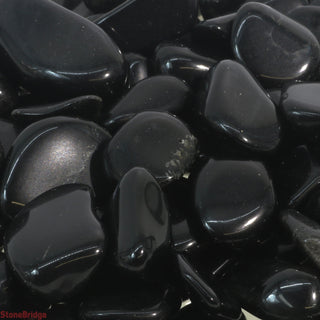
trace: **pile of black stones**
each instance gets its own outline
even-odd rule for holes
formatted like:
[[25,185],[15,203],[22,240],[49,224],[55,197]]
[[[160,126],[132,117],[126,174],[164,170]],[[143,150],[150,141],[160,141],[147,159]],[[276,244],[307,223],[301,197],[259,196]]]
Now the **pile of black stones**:
[[1,169],[0,218],[1,251],[0,256],[0,311],[40,311],[55,320],[246,320],[244,309],[264,320],[320,320],[320,0],[261,0],[256,2],[233,0],[0,0],[0,165]]

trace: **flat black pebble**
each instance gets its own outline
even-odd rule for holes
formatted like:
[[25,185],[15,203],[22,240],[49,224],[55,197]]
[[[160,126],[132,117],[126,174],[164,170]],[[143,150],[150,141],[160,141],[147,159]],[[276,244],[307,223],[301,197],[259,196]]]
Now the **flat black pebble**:
[[126,291],[117,289],[112,294],[96,297],[92,297],[83,303],[81,304],[79,314],[81,320],[114,320],[116,315],[116,320],[127,320],[131,319],[140,320],[162,320],[169,319],[171,315],[175,314],[179,309],[181,302],[170,287],[163,289],[156,286],[146,286],[141,283],[138,289],[134,288],[126,289]]
[[276,201],[272,182],[263,164],[259,162],[249,161],[214,160],[210,159],[198,174],[193,178],[195,182],[194,199],[194,206],[195,210],[194,214],[201,223],[203,230],[207,236],[217,242],[234,242],[254,239],[259,235],[260,231],[266,228],[270,223],[270,219],[274,213]]
[[148,64],[147,58],[138,54],[133,53],[129,53],[124,56],[126,61],[129,65],[129,71],[127,83],[129,87],[130,88],[140,81],[146,78],[148,78],[149,75]]
[[133,168],[122,178],[113,196],[112,203],[113,210],[112,215],[112,231],[114,244],[113,259],[116,266],[126,271],[131,272],[143,276],[151,266],[156,265],[158,269],[160,261],[164,260],[170,248],[169,215],[161,189],[157,182],[148,171],[142,168]]
[[260,85],[242,65],[234,61],[228,60],[224,60],[211,70],[206,81],[204,92],[200,95],[199,108],[199,112],[205,123],[209,125],[213,130],[227,135],[241,145],[253,150],[265,152],[272,151],[277,147],[280,141],[280,125],[278,121],[274,104]]
[[320,8],[319,6],[315,6],[309,5],[311,6],[306,6],[298,7],[291,11],[289,15],[288,16],[292,19],[298,22],[303,25],[311,31],[316,37],[319,42],[320,40]]
[[107,128],[117,127],[124,123],[138,113],[145,111],[166,111],[175,114],[180,114],[191,105],[191,94],[190,89],[187,85],[177,78],[165,75],[163,76],[156,76],[150,77],[136,84],[108,113],[107,119],[103,125]]
[[110,176],[119,181],[129,170],[135,167],[141,167],[145,168],[161,183],[168,183],[179,178],[188,171],[191,165],[194,161],[197,153],[197,140],[185,125],[177,118],[167,113],[159,112],[142,112],[134,117],[121,128],[112,139],[105,150],[105,166],[106,170]]
[[105,235],[93,209],[92,197],[89,188],[81,185],[66,185],[43,194],[28,205],[15,217],[6,233],[5,240],[5,251],[11,268],[19,279],[33,292],[53,301],[59,300],[76,293],[92,274],[103,257],[105,244]]
[[[79,183],[91,186],[96,194],[103,191],[99,187],[104,179],[102,173],[99,169],[98,150],[102,143],[109,140],[111,138],[109,134],[95,123],[66,117],[54,117],[39,121],[27,127],[16,139],[11,152],[4,175],[1,193],[1,204],[3,212],[9,215],[14,215],[24,206],[36,197],[45,192],[53,188],[64,184],[75,183]],[[94,166],[95,170],[90,169]]]
[[84,2],[89,9],[96,13],[103,13],[107,12],[112,9],[116,7],[125,1],[126,0],[84,0]]
[[106,95],[122,89],[126,75],[124,60],[118,48],[108,36],[93,23],[49,0],[14,0],[10,1],[2,0],[0,4],[0,29],[2,56],[2,71],[28,89],[39,94],[55,96],[57,93],[67,95],[99,94]]
[[158,72],[165,74],[172,75],[177,77],[191,85],[196,85],[198,81],[204,78],[207,74],[211,67],[213,67],[217,62],[216,60],[206,57],[200,55],[194,52],[190,48],[174,45],[168,45],[159,45],[155,52],[155,66]]
[[268,87],[276,86],[278,87],[289,81],[302,80],[306,80],[312,78],[315,74],[319,65],[320,51],[319,43],[313,34],[306,28],[272,8],[266,5],[254,2],[243,5],[238,12],[233,27],[232,44],[234,53],[237,59],[246,65],[250,71],[260,79]]
[[175,39],[189,30],[197,23],[198,7],[198,0],[126,0],[124,3],[102,16],[93,21],[104,30],[110,36],[114,39],[117,44],[124,52],[149,53],[162,41]]
[[246,1],[244,0],[199,0],[200,7],[201,11],[202,14],[205,19],[209,19],[215,17],[220,16],[237,11],[237,9]]
[[101,98],[93,95],[87,96],[82,96],[67,100],[55,103],[50,104],[33,106],[29,106],[24,108],[19,108],[12,111],[11,115],[14,120],[20,123],[30,124],[30,123],[46,118],[57,116],[68,116],[90,120],[98,120],[101,112],[103,108],[103,102]]

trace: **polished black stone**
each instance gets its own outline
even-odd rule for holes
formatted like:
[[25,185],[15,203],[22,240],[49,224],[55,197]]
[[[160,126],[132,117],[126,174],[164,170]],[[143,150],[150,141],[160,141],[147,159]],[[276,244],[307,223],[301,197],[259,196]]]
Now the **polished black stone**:
[[228,287],[233,294],[241,303],[243,307],[261,319],[276,320],[280,319],[287,320],[318,319],[320,312],[320,283],[316,273],[294,265],[277,261],[263,260],[259,261],[252,259],[245,262],[240,271],[233,274],[233,280]]
[[320,97],[320,84],[315,82],[313,83],[302,83],[294,84],[290,86],[284,91],[282,95],[281,108],[286,120],[295,127],[309,130],[316,129],[320,127],[320,107],[319,103]]
[[282,220],[283,224],[287,227],[290,232],[293,239],[299,246],[308,257],[320,268],[320,225],[313,220],[294,210],[288,210],[282,213]]
[[101,226],[95,215],[91,193],[88,187],[79,185],[66,185],[46,192],[23,208],[10,224],[5,237],[5,250],[8,262],[15,275],[33,292],[53,301],[75,294],[89,278],[96,268],[103,257],[105,244],[105,237]]
[[43,119],[56,116],[66,116],[77,117],[89,120],[98,120],[103,107],[103,102],[101,98],[97,96],[90,95],[88,96],[82,96],[67,100],[51,104],[42,105],[34,106],[30,106],[23,108],[19,108],[12,111],[11,115],[14,120],[20,123],[25,123],[27,124]]
[[83,0],[87,7],[91,10],[96,13],[99,12],[104,13],[116,7],[125,1],[126,0]]
[[174,45],[168,45],[159,45],[155,52],[155,63],[157,71],[161,73],[175,76],[187,82],[188,84],[193,85],[197,84],[197,82],[205,77],[212,66],[213,67],[217,62],[213,59],[202,56],[194,52],[190,49],[185,47]]
[[112,37],[120,48],[125,52],[147,53],[151,51],[162,41],[174,39],[183,34],[193,27],[197,22],[198,8],[198,4],[197,0],[126,0],[124,3],[102,16],[93,21],[104,30],[108,35]]
[[283,15],[279,12],[266,5],[252,2],[242,6],[238,13],[233,25],[232,44],[234,53],[236,58],[247,66],[250,71],[262,81],[267,87],[278,87],[288,82],[298,80],[304,80],[312,78],[317,71],[319,65],[320,51],[319,43],[313,34],[308,30],[293,20]]
[[136,114],[145,111],[166,111],[175,114],[181,114],[191,103],[190,99],[191,97],[190,90],[188,86],[180,80],[172,76],[163,75],[165,76],[154,76],[146,79],[136,84],[108,113],[107,119],[104,124],[106,128],[118,127]]
[[232,161],[222,160],[216,161],[211,158],[195,177],[193,177],[195,186],[194,193],[194,199],[195,217],[201,222],[202,228],[206,235],[217,242],[229,242],[234,243],[257,238],[262,230],[266,228],[275,208],[276,201],[272,182],[263,164],[259,162],[249,161]]
[[237,9],[246,1],[244,0],[199,0],[200,8],[202,14],[205,19],[209,19],[215,17],[220,16],[237,11]]
[[320,40],[320,8],[319,6],[315,6],[309,5],[311,6],[306,6],[298,7],[291,11],[289,15],[288,16],[292,19],[298,22],[308,28],[316,37],[319,42]]
[[5,77],[0,75],[0,115],[1,117],[10,115],[11,111],[16,107],[17,107],[18,101],[18,91],[13,85],[13,84],[8,81]]
[[241,145],[253,150],[266,152],[272,151],[278,146],[280,139],[280,125],[278,121],[274,104],[263,89],[245,68],[239,63],[229,60],[224,60],[211,70],[205,84],[204,92],[200,94],[198,111],[206,124],[215,131],[225,134]]
[[[257,2],[263,3],[286,15],[288,14],[294,9],[301,6],[308,5],[308,0],[257,0],[253,2]],[[245,2],[251,2],[253,1],[248,0]]]
[[120,180],[126,172],[135,167],[142,167],[147,169],[159,182],[164,184],[180,178],[183,174],[187,172],[194,161],[197,153],[197,140],[185,125],[177,118],[167,113],[161,112],[142,112],[134,117],[121,128],[112,139],[105,150],[105,167],[108,174],[116,180]]
[[110,135],[95,123],[66,117],[53,117],[36,122],[25,129],[18,137],[15,141],[7,165],[4,175],[1,192],[1,202],[2,212],[12,216],[16,214],[20,209],[36,197],[48,190],[64,184],[75,183],[79,183],[91,186],[96,195],[105,197],[105,191],[101,187],[104,183],[103,171],[100,170],[99,148],[106,141],[110,140]]
[[190,261],[182,255],[177,255],[178,264],[182,279],[185,284],[192,303],[196,305],[202,313],[214,319],[217,317],[217,319],[236,320],[241,319],[242,313],[239,305],[234,300],[229,300],[221,288],[211,285],[206,279],[202,277]]
[[118,289],[114,292],[97,297],[91,297],[88,300],[81,304],[79,314],[81,320],[127,320],[131,319],[142,320],[160,320],[169,319],[172,314],[176,313],[179,309],[181,301],[176,295],[174,291],[170,288],[161,289],[156,286],[147,286],[141,283],[138,288],[132,288]]
[[5,119],[0,119],[0,144],[3,148],[4,156],[7,157],[10,150],[13,144],[19,133],[19,130],[15,124],[10,121],[4,120]]
[[110,229],[112,229],[114,245],[113,246],[113,259],[116,266],[126,271],[134,273],[143,276],[153,265],[157,264],[164,258],[170,247],[169,215],[161,189],[157,182],[148,171],[142,168],[134,168],[127,172],[121,180],[113,196],[112,205],[112,221]]
[[70,96],[88,94],[108,95],[122,88],[126,75],[124,60],[118,48],[108,36],[93,23],[49,0],[14,0],[10,1],[2,0],[0,4],[0,24],[2,71],[17,82],[21,83],[28,89],[39,94],[55,96],[56,94]]
[[129,66],[128,80],[128,84],[129,88],[133,87],[135,84],[149,76],[148,63],[147,59],[145,57],[138,54],[133,53],[129,53],[124,55],[125,59]]

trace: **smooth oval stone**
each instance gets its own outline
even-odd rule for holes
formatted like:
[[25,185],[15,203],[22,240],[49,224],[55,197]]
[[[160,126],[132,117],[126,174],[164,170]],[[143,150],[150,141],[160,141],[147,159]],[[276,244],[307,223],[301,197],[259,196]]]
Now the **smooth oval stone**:
[[210,159],[195,178],[194,201],[195,214],[201,223],[204,232],[212,239],[217,242],[231,242],[242,241],[256,238],[262,229],[266,228],[275,208],[275,196],[272,183],[263,164],[259,162],[249,161],[233,161],[221,160],[217,161]]
[[263,89],[245,68],[239,63],[229,60],[223,60],[215,68],[211,70],[206,81],[204,92],[200,97],[199,106],[199,113],[206,124],[215,131],[225,134],[230,137],[239,144],[255,151],[270,152],[277,148],[280,141],[280,125],[278,121],[274,104]]
[[146,169],[161,183],[168,183],[173,180],[178,179],[188,170],[194,161],[197,153],[197,140],[183,123],[177,118],[167,113],[157,112],[142,112],[134,117],[121,128],[112,139],[105,150],[105,167],[108,174],[116,180],[120,180],[126,172],[135,167],[142,167]]
[[184,256],[179,254],[177,257],[179,269],[183,280],[187,288],[187,291],[193,304],[198,307],[201,312],[202,313],[214,319],[216,315],[218,319],[236,320],[241,319],[242,313],[239,305],[230,299],[230,302],[217,286],[210,286],[206,279],[204,279],[189,261]]
[[289,123],[295,127],[306,129],[315,129],[320,127],[320,107],[319,103],[320,97],[320,83],[300,83],[298,84],[294,84],[290,86],[283,92],[282,96],[281,107],[284,115],[286,119]]
[[4,175],[1,192],[1,202],[2,212],[10,216],[14,216],[22,207],[41,194],[55,187],[66,184],[75,183],[81,183],[89,186],[93,189],[96,196],[106,191],[100,189],[104,184],[103,172],[100,168],[99,149],[102,144],[111,138],[109,134],[95,123],[66,117],[55,117],[39,121],[29,126],[18,136],[13,145]]
[[318,41],[320,41],[320,8],[319,6],[315,6],[309,5],[311,6],[306,6],[298,7],[291,11],[288,16],[292,19],[298,22],[303,25],[307,28],[314,34]]
[[156,76],[150,77],[136,84],[108,113],[108,117],[104,124],[106,128],[118,127],[136,114],[145,111],[166,111],[175,114],[181,114],[190,104],[191,97],[190,88],[180,80],[172,76],[165,76]]
[[165,74],[172,75],[177,77],[191,85],[195,85],[198,81],[204,78],[207,74],[211,67],[213,67],[217,62],[213,59],[199,55],[188,48],[175,45],[161,45],[156,48],[155,54],[155,62],[156,68],[160,73]]
[[2,119],[0,119],[0,145],[2,146],[5,158],[7,157],[12,146],[19,133],[19,130],[15,124],[9,121]]
[[96,94],[105,96],[123,88],[126,72],[123,58],[118,48],[108,36],[93,23],[49,0],[14,0],[10,1],[2,0],[0,4],[1,11],[0,19],[2,59],[3,63],[2,70],[14,79],[35,93],[56,96],[56,94],[69,96],[73,95]]
[[112,216],[112,228],[114,236],[114,248],[113,257],[115,265],[123,270],[143,276],[151,267],[158,264],[168,252],[170,240],[169,225],[169,215],[160,186],[148,171],[142,168],[134,168],[127,172],[121,180],[113,196],[112,205],[113,209]]
[[11,111],[17,106],[18,100],[18,91],[4,76],[0,75],[0,115],[1,117],[10,115]]
[[122,320],[135,319],[140,320],[160,320],[169,319],[171,315],[178,311],[181,304],[180,300],[170,287],[163,289],[156,286],[147,286],[140,283],[139,290],[130,288],[126,291],[119,289],[109,294],[103,296],[90,298],[88,300],[81,304],[79,314],[81,320],[114,320],[112,319]]
[[47,118],[57,116],[65,116],[78,117],[83,118],[89,120],[98,120],[103,107],[103,102],[101,98],[93,95],[87,96],[82,96],[67,100],[51,104],[42,105],[38,106],[30,106],[23,108],[16,109],[12,111],[11,115],[14,120],[21,123],[27,123],[27,124]]
[[148,67],[148,62],[146,58],[145,57],[138,54],[132,53],[127,53],[129,54],[125,54],[125,59],[129,65],[128,84],[129,88],[133,87],[135,84],[144,79],[148,78],[149,74]]
[[58,300],[76,293],[89,278],[96,268],[103,257],[105,244],[105,237],[101,226],[95,215],[93,208],[92,197],[88,187],[79,185],[67,185],[46,192],[23,208],[10,225],[5,235],[5,250],[9,264],[17,277],[32,291],[52,301]]
[[198,0],[126,0],[124,3],[93,21],[104,30],[108,35],[112,37],[117,44],[124,52],[149,53],[162,41],[171,40],[176,38],[183,34],[193,27],[197,23],[198,7]]
[[282,213],[282,222],[287,228],[290,232],[293,239],[299,246],[308,257],[320,268],[320,226],[313,220],[303,215],[297,211],[293,210],[287,210]]
[[[288,14],[294,9],[301,6],[307,5],[309,4],[307,0],[257,0],[253,2],[257,2],[263,3],[282,13],[283,14],[287,15]],[[245,2],[251,2],[253,1],[248,0]]]
[[87,7],[91,10],[96,13],[99,12],[103,12],[103,13],[113,9],[125,1],[126,0],[83,0]]
[[237,10],[245,1],[246,0],[199,0],[200,8],[202,14],[205,19],[209,19],[215,17],[224,15],[228,13],[231,13]]
[[279,12],[266,5],[252,2],[242,6],[238,13],[233,25],[232,44],[234,53],[236,58],[247,66],[250,71],[262,81],[268,87],[278,87],[290,81],[305,80],[312,78],[315,74],[319,66],[320,50],[319,43],[313,34],[307,29],[293,20],[283,15]]

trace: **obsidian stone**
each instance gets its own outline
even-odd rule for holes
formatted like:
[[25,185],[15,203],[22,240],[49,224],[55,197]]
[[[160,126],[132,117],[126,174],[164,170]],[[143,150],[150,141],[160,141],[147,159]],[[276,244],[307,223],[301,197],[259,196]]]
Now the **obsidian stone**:
[[231,299],[229,300],[221,288],[216,285],[212,286],[205,278],[201,276],[194,266],[182,255],[177,255],[178,264],[181,275],[182,278],[192,302],[196,306],[201,310],[200,316],[201,318],[201,313],[212,318],[234,320],[242,319],[242,315],[240,307],[236,302]]
[[148,78],[149,74],[148,67],[148,63],[147,58],[138,54],[132,53],[127,53],[129,54],[125,54],[125,59],[129,66],[128,80],[128,84],[129,88],[133,87],[135,84],[142,80],[146,78]]
[[306,27],[314,34],[318,41],[320,41],[320,21],[319,23],[320,15],[320,10],[319,6],[315,6],[309,5],[311,6],[304,6],[298,7],[291,11],[289,15],[290,18],[298,22]]
[[[301,6],[307,5],[309,4],[307,0],[257,0],[253,2],[257,2],[263,3],[286,15],[292,11],[294,9]],[[248,0],[245,2],[251,2],[253,1]]]
[[113,9],[125,1],[126,0],[84,0],[84,2],[88,8],[94,12],[103,12],[103,13]]
[[0,145],[2,146],[5,158],[7,157],[10,150],[13,144],[19,133],[19,130],[15,124],[9,121],[2,119],[0,119]]
[[93,95],[87,96],[82,96],[67,100],[51,104],[42,105],[34,106],[30,106],[23,108],[16,109],[12,111],[11,115],[14,120],[20,123],[27,123],[27,124],[43,119],[56,116],[67,116],[83,118],[89,120],[98,120],[103,107],[103,102],[101,98]]
[[202,56],[194,52],[190,49],[182,46],[172,45],[161,45],[156,48],[155,54],[155,61],[156,69],[161,73],[175,76],[185,81],[190,85],[194,85],[200,80],[204,78],[212,66],[213,67],[217,62],[213,59]]
[[259,162],[249,161],[232,161],[222,160],[216,161],[211,158],[195,177],[194,201],[194,206],[195,210],[194,214],[201,223],[204,232],[212,239],[217,242],[234,242],[247,240],[256,238],[259,234],[261,230],[266,228],[275,208],[275,196],[272,182],[263,164]]
[[17,106],[18,100],[18,90],[14,87],[12,83],[7,80],[4,76],[0,75],[0,116],[2,117],[10,115],[11,111]]
[[194,161],[197,153],[197,140],[185,125],[177,118],[167,113],[161,112],[142,112],[134,117],[121,128],[112,139],[105,150],[105,167],[109,176],[116,180],[120,180],[126,172],[135,167],[142,167],[147,169],[159,182],[164,184],[180,178],[183,174],[187,172],[191,165]]
[[242,6],[238,13],[233,25],[232,44],[234,53],[236,58],[247,66],[250,71],[262,81],[267,87],[278,87],[288,82],[298,80],[306,80],[312,78],[317,71],[319,65],[320,51],[319,43],[313,34],[308,30],[293,20],[283,15],[279,12],[266,5],[252,2]]
[[11,152],[4,175],[1,192],[1,201],[2,211],[8,215],[13,216],[24,206],[36,197],[45,192],[53,188],[64,184],[75,183],[80,183],[90,186],[94,191],[97,196],[106,191],[101,189],[104,184],[103,172],[100,168],[99,149],[102,144],[110,139],[110,135],[104,130],[94,123],[72,118],[62,117],[54,117],[36,122],[25,129],[16,139]]
[[181,304],[181,301],[172,288],[168,287],[164,289],[156,286],[149,286],[140,283],[139,289],[133,288],[118,289],[111,293],[98,297],[91,297],[81,304],[79,314],[81,320],[99,320],[114,319],[116,314],[118,320],[134,319],[157,320],[169,319],[171,315],[177,312]]
[[281,107],[287,121],[292,125],[298,128],[307,129],[315,129],[320,127],[320,107],[318,102],[320,98],[320,83],[302,83],[300,84],[294,84],[290,86],[284,91],[282,96]]
[[107,118],[104,124],[107,129],[117,127],[124,123],[138,113],[145,111],[166,111],[175,114],[181,114],[191,103],[191,96],[189,87],[180,80],[172,76],[163,76],[156,76],[145,79],[137,84],[109,111]]
[[239,63],[229,60],[224,60],[211,70],[206,81],[203,92],[200,94],[198,111],[205,124],[209,126],[211,130],[219,132],[230,137],[239,144],[253,150],[265,152],[272,151],[278,146],[280,139],[280,125],[278,121],[274,104],[263,89],[245,68]]
[[244,0],[201,0],[199,1],[201,12],[202,14],[205,19],[209,19],[215,17],[220,16],[237,11],[237,9],[246,1]]
[[87,280],[97,267],[104,254],[105,238],[101,225],[95,216],[92,200],[92,196],[88,187],[79,185],[66,185],[46,192],[23,208],[10,225],[5,235],[5,250],[9,264],[14,273],[32,292],[40,294],[50,300],[55,301],[76,293]]
[[114,237],[114,244],[113,257],[115,265],[123,270],[143,276],[152,265],[159,261],[168,252],[170,240],[169,225],[169,215],[161,189],[157,182],[148,171],[142,168],[134,168],[127,172],[121,180],[113,196],[112,205],[112,229]]
[[149,53],[162,41],[174,39],[183,34],[193,27],[197,23],[198,8],[198,4],[197,0],[126,0],[124,3],[93,21],[110,35],[124,52]]
[[306,255],[311,258],[314,263],[320,268],[320,254],[319,256],[320,248],[320,226],[316,222],[309,218],[294,210],[288,210],[282,213],[282,220],[283,224],[287,227],[291,234],[293,239],[299,246]]
[[58,93],[68,96],[88,94],[97,94],[108,95],[122,88],[126,75],[124,60],[118,48],[108,36],[99,28],[89,21],[53,2],[48,0],[16,0],[8,1],[2,0],[0,4],[1,12],[1,31],[2,71],[33,92],[54,96]]

